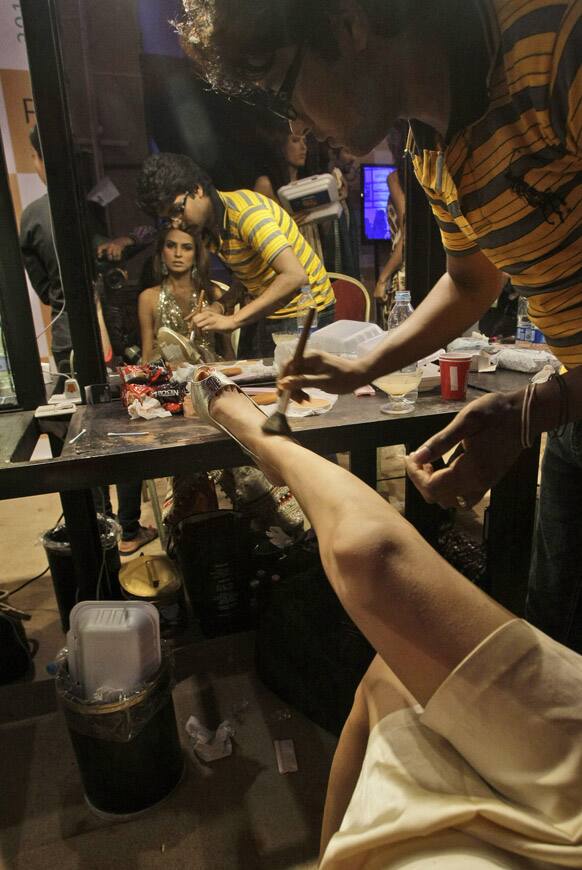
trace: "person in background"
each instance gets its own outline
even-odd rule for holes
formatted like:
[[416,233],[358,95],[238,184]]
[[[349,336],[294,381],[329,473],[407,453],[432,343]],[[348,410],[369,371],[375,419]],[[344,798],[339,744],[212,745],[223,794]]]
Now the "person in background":
[[[20,246],[24,263],[31,285],[43,304],[50,306],[51,318],[51,351],[57,370],[70,372],[70,358],[72,343],[56,252],[54,245],[50,207],[48,193],[28,204],[23,211],[20,220]],[[46,174],[38,130],[36,125],[29,131],[29,137],[32,148],[32,159],[36,173],[44,185],[46,185]]]
[[341,169],[330,161],[321,159],[321,152],[328,150],[308,144],[306,136],[296,136],[289,130],[288,125],[279,125],[267,132],[266,137],[270,143],[271,157],[267,171],[258,177],[254,186],[255,190],[280,202],[277,193],[280,187],[309,176],[329,171],[334,176],[338,189],[339,198],[342,203],[342,214],[338,217],[316,222],[308,222],[309,211],[291,213],[302,234],[328,270],[352,275],[354,271],[353,256],[349,240],[349,211],[346,203],[348,188]]
[[388,198],[386,211],[392,248],[388,259],[379,274],[374,294],[377,303],[378,321],[385,330],[394,294],[397,289],[405,289],[404,258],[405,218],[405,142],[409,125],[401,121],[392,128],[387,137],[388,142],[396,168],[387,176]]
[[361,281],[360,262],[361,228],[361,211],[362,207],[361,194],[360,159],[346,149],[342,148],[330,148],[329,172],[341,172],[340,196],[343,200],[348,232],[349,251],[342,245],[342,267],[341,271]]
[[185,155],[163,153],[150,156],[145,162],[138,183],[138,201],[143,210],[164,220],[173,227],[193,232],[209,250],[215,253],[240,281],[252,297],[252,301],[233,314],[225,315],[229,293],[192,319],[193,325],[205,332],[231,333],[236,329],[259,323],[259,327],[250,334],[241,333],[238,351],[239,358],[273,357],[274,351],[273,333],[296,328],[300,289],[309,283],[318,312],[318,323],[322,326],[333,321],[335,297],[328,277],[320,260],[302,236],[295,222],[277,203],[262,194],[249,190],[226,192],[218,191],[204,171]]
[[[200,333],[192,328],[192,319],[199,305],[201,290],[205,291],[208,305],[222,297],[223,291],[209,280],[208,252],[193,233],[174,228],[167,228],[159,233],[153,271],[158,283],[144,290],[139,297],[139,318],[141,333],[142,359],[145,363],[161,357],[156,335],[160,327],[167,327],[188,339],[205,363],[219,359],[212,339],[221,337]],[[251,465],[243,467],[177,475],[172,478],[164,502],[163,517],[170,531],[182,520],[194,514],[217,509],[215,483],[219,484],[235,509],[250,520],[254,530],[265,532],[272,526],[279,526],[293,539],[303,534],[303,516],[287,487],[274,487],[260,470]]]
[[[264,134],[271,153],[264,174],[259,175],[255,181],[253,189],[283,206],[278,197],[278,189],[290,183],[299,180],[305,176],[305,170],[308,152],[306,136],[294,136],[286,125],[278,125]],[[323,263],[324,259],[318,224],[314,223],[306,223],[308,212],[291,214],[301,233]]]
[[[20,244],[25,267],[33,288],[43,303],[51,306],[51,352],[59,371],[70,371],[70,361],[72,342],[52,230],[52,223],[48,193],[29,204],[22,213],[20,227]],[[122,529],[122,536],[119,546],[120,554],[125,556],[133,554],[158,536],[154,527],[140,525],[141,507],[141,482],[117,484],[118,504],[117,517]],[[35,125],[31,130],[29,136],[32,147],[32,159],[39,178],[46,184],[46,174],[38,130]],[[109,491],[107,487],[94,493],[97,509],[104,507],[104,513],[112,513]]]
[[[282,379],[279,387],[297,390],[307,385],[345,393],[424,357],[458,337],[493,305],[509,273],[515,291],[528,298],[528,314],[567,371],[546,383],[504,394],[488,394],[470,403],[449,426],[408,458],[408,473],[426,499],[448,507],[472,508],[541,432],[551,432],[544,456],[537,530],[525,611],[529,620],[561,642],[582,651],[582,307],[582,274],[580,269],[582,140],[582,0],[503,0],[493,3],[470,0],[413,0],[379,3],[372,0],[340,0],[326,4],[306,4],[297,0],[274,0],[265,7],[250,0],[216,0],[211,8],[199,0],[188,0],[180,28],[183,45],[204,77],[222,91],[243,93],[289,119],[296,134],[311,129],[322,139],[330,139],[364,155],[382,139],[397,118],[411,119],[411,162],[438,222],[447,256],[447,271],[410,317],[367,356],[352,361],[317,353],[304,358],[300,373]],[[434,461],[463,441],[465,450],[443,470]]]
[[323,567],[340,603],[377,653],[356,691],[353,706],[341,734],[331,768],[323,817],[319,868],[325,870],[408,868],[416,870],[541,870],[582,866],[582,657],[554,641],[489,598],[444,561],[394,508],[356,477],[286,437],[262,432],[263,414],[232,382],[209,367],[201,367],[191,385],[192,400],[199,416],[207,423],[219,426],[247,448],[272,479],[286,483],[296,495],[317,536]]

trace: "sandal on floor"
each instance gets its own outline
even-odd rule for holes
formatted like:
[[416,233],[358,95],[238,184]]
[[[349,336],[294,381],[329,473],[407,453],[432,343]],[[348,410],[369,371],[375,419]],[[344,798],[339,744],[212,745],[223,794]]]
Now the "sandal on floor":
[[220,371],[205,366],[198,369],[189,385],[190,394],[194,408],[201,421],[221,430],[236,442],[244,452],[256,462],[260,462],[258,457],[236,438],[230,431],[211,416],[209,409],[210,402],[224,387],[231,386],[241,393],[267,418],[267,414],[235,383]]
[[[146,527],[140,525],[138,532],[135,538],[125,541],[121,540],[118,544],[119,552],[121,556],[129,556],[134,554],[159,536],[157,530],[150,526]],[[123,545],[127,545],[129,549],[125,549]]]

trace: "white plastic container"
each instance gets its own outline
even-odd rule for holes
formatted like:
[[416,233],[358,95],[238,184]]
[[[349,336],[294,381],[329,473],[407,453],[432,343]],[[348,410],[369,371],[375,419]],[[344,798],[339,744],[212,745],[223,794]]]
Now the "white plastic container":
[[324,173],[295,181],[283,186],[277,190],[277,195],[282,205],[293,214],[307,210],[310,212],[304,222],[308,223],[333,218],[337,218],[341,215],[342,207],[340,202],[337,181],[331,173]]
[[361,346],[375,337],[381,338],[384,334],[377,324],[359,321],[339,320],[316,331],[309,340],[308,349],[313,350],[319,350],[339,354],[359,355]]
[[158,670],[161,664],[159,613],[153,604],[136,601],[85,601],[75,605],[70,614],[70,629],[67,635],[69,673],[85,699],[92,699],[98,689],[110,692],[130,693]]
[[384,340],[387,335],[387,332],[381,331],[381,333],[376,335],[363,341],[360,345],[358,351],[358,356],[364,356],[371,352],[376,346]]

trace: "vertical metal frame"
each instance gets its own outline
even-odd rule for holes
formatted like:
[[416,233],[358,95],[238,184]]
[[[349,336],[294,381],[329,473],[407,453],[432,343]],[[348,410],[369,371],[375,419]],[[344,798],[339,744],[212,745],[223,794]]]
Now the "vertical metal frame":
[[[8,356],[19,409],[31,410],[46,402],[46,395],[27,284],[23,267],[3,145],[0,138],[0,311]],[[7,406],[6,411],[12,410]]]
[[80,385],[106,382],[106,372],[92,288],[93,266],[88,234],[84,194],[80,185],[74,151],[59,33],[56,0],[20,0],[38,127],[44,158],[55,243],[75,356],[75,368]]

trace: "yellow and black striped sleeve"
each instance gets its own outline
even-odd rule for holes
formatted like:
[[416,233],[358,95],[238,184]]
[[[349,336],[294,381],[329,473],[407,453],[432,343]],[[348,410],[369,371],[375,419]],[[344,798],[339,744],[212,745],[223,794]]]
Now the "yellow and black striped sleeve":
[[266,206],[254,204],[243,209],[239,213],[236,226],[239,239],[259,254],[263,263],[270,265],[283,250],[292,247],[289,237],[283,232],[270,209]]
[[582,148],[582,70],[580,53],[582,44],[582,0],[572,0],[562,19],[555,45],[550,84],[550,94],[549,105],[552,128],[569,153],[580,156]]
[[461,257],[470,255],[476,253],[479,249],[478,244],[469,238],[457,224],[453,220],[450,213],[440,201],[429,195],[429,203],[439,228],[442,241],[446,254],[455,257]]

